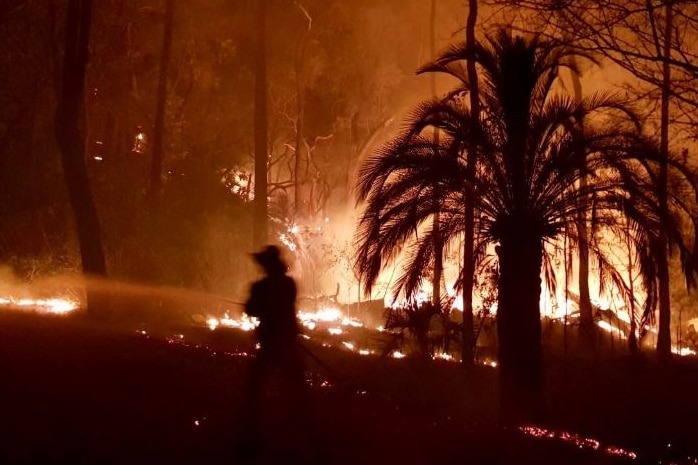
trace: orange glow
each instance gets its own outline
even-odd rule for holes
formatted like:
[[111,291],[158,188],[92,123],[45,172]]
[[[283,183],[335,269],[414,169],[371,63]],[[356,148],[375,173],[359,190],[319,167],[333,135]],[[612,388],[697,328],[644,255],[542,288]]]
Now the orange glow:
[[32,311],[45,314],[64,315],[68,314],[79,308],[79,304],[73,300],[59,298],[39,299],[22,298],[18,299],[10,297],[0,297],[0,305],[11,308]]

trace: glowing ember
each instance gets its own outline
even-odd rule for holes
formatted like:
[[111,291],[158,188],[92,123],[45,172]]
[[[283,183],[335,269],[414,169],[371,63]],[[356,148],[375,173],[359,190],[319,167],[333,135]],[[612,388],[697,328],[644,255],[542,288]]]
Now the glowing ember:
[[605,454],[627,458],[633,460],[637,458],[637,453],[615,446],[608,446],[602,447],[601,442],[595,438],[585,437],[581,435],[564,431],[556,431],[532,425],[520,426],[518,430],[527,436],[543,439],[556,439],[576,446],[581,449],[590,449],[596,451],[601,451]]
[[[214,348],[205,344],[197,342],[190,342],[186,340],[182,334],[178,334],[173,337],[168,337],[164,338],[165,342],[172,345],[187,347],[208,352],[212,356],[221,356],[238,358],[249,357],[253,354],[243,351],[227,351],[217,350]],[[137,333],[142,335],[148,339],[150,337],[145,330],[138,330]]]

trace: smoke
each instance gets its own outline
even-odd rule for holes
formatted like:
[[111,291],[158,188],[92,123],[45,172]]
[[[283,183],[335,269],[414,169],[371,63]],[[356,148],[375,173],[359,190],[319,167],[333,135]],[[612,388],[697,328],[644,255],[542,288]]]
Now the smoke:
[[97,297],[91,312],[98,320],[102,320],[109,325],[129,329],[141,328],[153,332],[168,332],[193,327],[205,327],[207,318],[220,318],[226,315],[238,319],[242,314],[242,303],[228,297],[185,288],[170,286],[158,286],[95,278],[87,280],[87,284]]
[[23,279],[18,276],[10,265],[4,264],[0,264],[0,297],[16,299],[39,299],[62,298],[72,299],[76,301],[82,298],[83,293],[79,292],[79,277],[73,274],[53,275],[30,280]]
[[145,328],[150,332],[170,333],[174,331],[193,327],[205,327],[207,318],[219,318],[226,315],[237,319],[242,313],[242,305],[234,299],[225,296],[172,286],[158,286],[100,278],[86,278],[76,273],[56,275],[29,281],[19,278],[10,266],[3,264],[0,268],[0,310],[27,313],[54,314],[81,319],[87,312],[86,288],[90,287],[90,296],[95,295],[95,300],[90,302],[90,320],[100,322],[110,327],[132,330]]

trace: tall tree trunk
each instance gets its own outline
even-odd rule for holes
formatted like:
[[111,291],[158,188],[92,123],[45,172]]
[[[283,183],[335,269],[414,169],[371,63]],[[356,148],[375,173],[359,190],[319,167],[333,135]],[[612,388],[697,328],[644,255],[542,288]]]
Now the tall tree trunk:
[[293,174],[294,188],[294,211],[296,218],[304,216],[306,210],[303,204],[304,198],[303,185],[306,179],[302,173],[304,163],[307,157],[305,144],[303,138],[303,123],[304,117],[303,113],[302,92],[302,84],[298,69],[296,68],[297,93],[295,131],[294,170]]
[[[470,194],[466,191],[464,196],[465,200],[463,261],[463,312],[462,335],[462,362],[467,366],[472,366],[474,362],[475,347],[473,309],[472,301],[473,285],[475,271],[474,248],[474,211],[473,204],[470,200]],[[479,94],[479,86],[474,57],[470,53],[466,65],[469,84],[469,90],[470,106],[473,124],[473,134],[477,134],[478,130],[480,109]],[[469,0],[469,8],[466,26],[466,46],[470,49],[476,45],[475,32],[478,10],[477,0]],[[477,140],[472,140],[467,150],[466,169],[467,178],[472,178],[475,173],[476,153],[478,145]]]
[[[585,351],[590,352],[594,350],[595,346],[595,329],[589,286],[589,232],[587,226],[587,215],[581,209],[577,219],[577,227],[579,236],[578,267],[577,273],[579,296],[580,322],[579,330],[582,347]],[[582,101],[582,90],[581,81],[577,73],[572,72],[572,83],[575,101],[578,103]],[[580,178],[580,189],[585,189],[587,182],[585,173]],[[584,122],[578,122],[580,130],[583,130],[582,126]],[[587,169],[584,165],[582,169]],[[586,165],[586,159],[583,164]]]
[[[83,108],[83,102],[91,20],[92,0],[70,0],[68,4],[61,88],[56,114],[55,127],[57,143],[60,151],[63,170],[71,205],[74,213],[82,261],[82,270],[86,278],[106,276],[106,265],[101,241],[99,221],[93,200],[85,160],[85,148],[80,128],[80,121]],[[103,304],[92,280],[86,279],[87,309],[93,316],[97,311],[96,307]]]
[[294,62],[294,69],[296,90],[295,151],[295,158],[293,178],[294,180],[294,210],[297,217],[302,217],[311,214],[311,200],[306,193],[305,185],[308,180],[308,171],[309,155],[304,138],[304,115],[305,93],[305,85],[303,73],[303,66],[308,39],[312,25],[312,19],[306,9],[300,3],[296,2],[296,5],[308,21],[308,27],[304,31],[297,44]]
[[[661,162],[657,188],[661,213],[666,216],[668,210],[667,201],[667,171],[669,143],[669,103],[671,87],[671,68],[669,62],[671,51],[673,12],[671,2],[667,2],[665,9],[664,49],[663,78],[661,100],[661,129],[660,138]],[[657,354],[660,362],[665,363],[671,359],[671,339],[670,326],[671,318],[668,263],[668,241],[664,231],[660,231],[658,238],[658,251],[657,260],[658,272],[657,277],[658,281],[659,307],[659,326],[657,342]]]
[[[432,303],[434,307],[440,310],[439,312],[444,318],[448,318],[441,310],[441,284],[443,273],[443,252],[444,246],[440,226],[440,207],[438,201],[439,194],[435,185],[435,190],[433,203],[434,211],[433,226],[434,234],[433,238],[434,256],[434,263],[432,287]],[[436,56],[436,24],[437,0],[432,0],[430,12],[430,46],[431,60],[435,60]],[[435,99],[437,95],[436,82],[436,73],[430,73],[430,82],[432,95]],[[434,128],[433,141],[435,147],[438,147],[440,137],[438,128]],[[444,321],[444,331],[448,331],[447,321]]]
[[500,273],[498,292],[497,328],[499,353],[500,407],[503,420],[508,423],[541,420],[544,414],[543,371],[543,358],[541,342],[540,304],[541,282],[540,274],[543,249],[541,239],[531,228],[529,223],[524,219],[512,222],[497,248]]
[[[578,278],[579,296],[580,324],[579,328],[582,345],[585,350],[590,351],[594,350],[595,344],[595,328],[589,286],[589,256],[588,237],[589,233],[586,224],[587,217],[585,213],[580,213],[578,220],[579,246]],[[586,181],[585,177],[580,178],[580,188],[584,188]]]
[[630,293],[630,307],[629,311],[630,323],[630,331],[628,339],[628,346],[629,352],[632,358],[636,358],[638,351],[637,326],[636,319],[635,298],[634,289],[633,260],[631,239],[629,234],[626,234],[626,244],[628,255],[628,278]]
[[302,53],[304,39],[302,37],[297,47],[294,67],[295,69],[296,91],[296,104],[295,137],[294,170],[293,176],[294,184],[294,212],[297,218],[304,216],[303,199],[303,184],[306,178],[301,173],[306,157],[303,137],[304,109],[304,84],[302,80]]
[[167,84],[171,54],[173,27],[174,5],[174,0],[165,0],[165,13],[162,45],[160,59],[158,85],[157,103],[154,126],[154,134],[152,158],[150,169],[149,196],[152,205],[156,204],[160,194],[162,181],[161,180],[161,175],[164,152],[164,135],[165,129],[164,125],[167,99]]
[[266,0],[257,0],[256,22],[257,26],[257,42],[255,76],[255,99],[254,130],[255,152],[255,184],[254,191],[255,195],[254,206],[253,235],[253,244],[256,250],[268,242],[267,197],[267,156],[268,152],[267,143],[268,132],[267,109],[267,79],[266,58],[267,54],[266,33]]

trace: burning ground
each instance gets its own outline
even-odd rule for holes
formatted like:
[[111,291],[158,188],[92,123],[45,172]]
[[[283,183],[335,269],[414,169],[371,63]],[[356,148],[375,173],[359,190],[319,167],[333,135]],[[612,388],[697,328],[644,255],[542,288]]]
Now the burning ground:
[[[304,341],[316,358],[307,358],[308,376],[317,423],[316,431],[310,436],[294,432],[273,384],[270,391],[262,463],[300,463],[320,450],[327,464],[377,463],[504,463],[695,463],[695,439],[698,435],[698,403],[694,394],[698,381],[698,367],[693,359],[682,359],[669,370],[660,373],[651,359],[632,366],[622,357],[588,361],[548,357],[548,394],[550,422],[546,429],[529,427],[516,431],[496,427],[496,369],[482,365],[467,375],[458,364],[441,361],[422,363],[409,358],[364,356],[342,347],[323,347],[323,341]],[[60,316],[3,311],[0,315],[0,362],[3,409],[1,463],[234,463],[235,446],[240,426],[237,421],[248,363],[255,350],[249,331],[221,326],[214,331],[205,326],[188,326],[176,330],[125,329],[91,323],[79,315]]]

